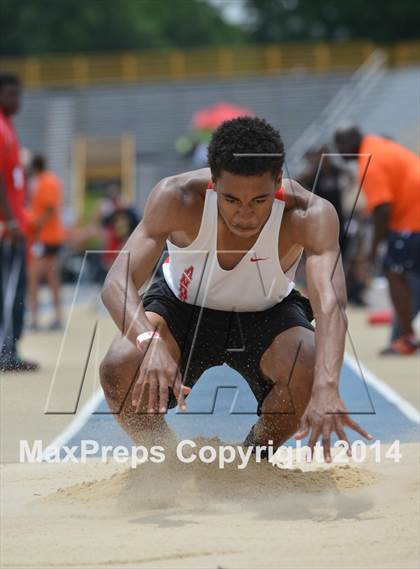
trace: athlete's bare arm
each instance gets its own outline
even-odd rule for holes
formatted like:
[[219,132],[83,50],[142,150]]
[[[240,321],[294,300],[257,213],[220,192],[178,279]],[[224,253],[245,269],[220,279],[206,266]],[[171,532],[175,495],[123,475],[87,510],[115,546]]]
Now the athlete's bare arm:
[[[139,290],[151,276],[155,267],[161,256],[166,239],[174,233],[193,237],[201,218],[199,213],[195,216],[195,211],[200,209],[201,189],[207,186],[202,171],[167,178],[158,183],[151,193],[147,202],[143,218],[128,240],[109,271],[102,290],[102,299],[120,331],[135,345],[137,336],[146,331],[151,331],[155,328],[148,319],[141,302]],[[142,344],[143,359],[138,378],[133,390],[132,405],[137,408],[140,402],[143,389],[147,386],[149,393],[149,411],[166,412],[169,386],[175,392],[181,410],[185,410],[184,392],[178,367],[163,340],[152,340],[153,346],[149,350],[146,343]],[[159,399],[159,409],[156,407]]]
[[193,195],[188,186],[189,180],[188,173],[179,176],[175,176],[164,179],[157,184],[148,198],[143,218],[131,235],[109,271],[102,290],[102,299],[116,324],[123,334],[135,345],[138,334],[151,330],[151,324],[147,319],[141,304],[138,291],[151,276],[155,267],[161,256],[167,237],[175,232],[188,232],[193,223],[191,212],[194,207]]
[[296,436],[298,440],[310,434],[309,445],[312,449],[321,435],[326,460],[331,461],[330,440],[332,432],[336,432],[340,440],[347,440],[343,427],[349,427],[368,439],[373,438],[348,416],[345,406],[339,395],[339,378],[344,354],[347,325],[345,310],[347,300],[344,274],[339,246],[339,223],[335,208],[328,202],[301,189],[308,195],[307,208],[296,208],[292,214],[293,221],[290,225],[293,239],[304,248],[306,255],[306,273],[308,294],[316,318],[315,343],[316,351],[313,388],[310,401],[302,419],[301,429]]

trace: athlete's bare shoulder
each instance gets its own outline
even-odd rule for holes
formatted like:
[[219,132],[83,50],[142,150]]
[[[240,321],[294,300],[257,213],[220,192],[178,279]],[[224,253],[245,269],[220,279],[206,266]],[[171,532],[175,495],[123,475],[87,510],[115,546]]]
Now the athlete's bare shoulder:
[[178,174],[162,179],[153,189],[147,202],[144,213],[144,221],[154,233],[158,232],[167,236],[176,232],[182,232],[188,235],[193,234],[196,228],[200,224],[205,194],[211,175],[209,167],[197,170]]
[[306,212],[313,202],[314,198],[319,199],[314,194],[308,191],[300,184],[296,180],[288,178],[283,178],[282,182],[285,192],[285,212],[300,212],[304,211]]
[[182,173],[171,176],[167,179],[173,186],[179,188],[187,196],[194,197],[198,194],[204,195],[212,176],[211,173],[210,168],[207,167]]
[[319,240],[323,240],[326,233],[338,242],[339,223],[337,214],[333,205],[326,200],[302,187],[299,183],[292,179],[283,179],[283,186],[285,189],[285,225],[293,241],[300,244],[306,248],[310,244],[316,247]]

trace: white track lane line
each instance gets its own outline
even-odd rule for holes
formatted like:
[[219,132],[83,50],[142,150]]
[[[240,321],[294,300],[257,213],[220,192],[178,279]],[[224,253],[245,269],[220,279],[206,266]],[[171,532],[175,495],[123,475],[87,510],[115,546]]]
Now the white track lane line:
[[[44,451],[42,457],[44,461],[49,454],[48,449],[50,447],[54,449],[61,448],[66,445],[69,440],[86,424],[90,417],[98,408],[104,399],[104,394],[102,388],[99,387],[97,391],[88,399],[80,411],[69,424],[48,446]],[[62,306],[70,306],[70,313],[76,305],[78,308],[90,305],[91,300],[88,293],[88,298],[77,302],[77,295],[79,288],[79,283],[76,284],[77,289],[72,293],[71,298],[66,298]],[[51,303],[41,305],[40,310],[41,313],[45,312],[50,308]],[[49,396],[48,394],[47,403]]]
[[42,458],[43,461],[55,450],[48,450],[50,449],[59,449],[66,445],[70,439],[80,431],[88,421],[91,416],[97,409],[104,399],[104,394],[102,388],[99,388],[87,401],[80,411],[71,422],[50,444],[44,451]]
[[[346,353],[344,356],[344,361],[356,374],[360,380],[365,380],[368,385],[372,387],[389,402],[398,408],[400,412],[413,422],[420,425],[420,413],[414,406],[386,383],[367,368],[360,362],[357,362],[355,358]],[[418,381],[417,377],[412,379]]]

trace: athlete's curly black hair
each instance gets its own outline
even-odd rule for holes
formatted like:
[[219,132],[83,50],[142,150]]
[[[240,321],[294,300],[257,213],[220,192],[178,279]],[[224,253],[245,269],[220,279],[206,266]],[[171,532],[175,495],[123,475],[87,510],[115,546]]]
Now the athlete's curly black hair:
[[284,146],[279,132],[264,120],[256,117],[240,117],[222,123],[213,134],[208,149],[208,162],[214,179],[218,178],[222,170],[238,175],[249,176],[258,176],[270,171],[275,179],[280,173],[284,162]]

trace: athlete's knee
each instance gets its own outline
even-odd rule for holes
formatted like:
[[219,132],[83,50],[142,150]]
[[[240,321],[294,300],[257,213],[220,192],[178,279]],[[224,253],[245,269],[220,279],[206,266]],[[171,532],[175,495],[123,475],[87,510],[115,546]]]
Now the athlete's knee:
[[[261,363],[261,367],[263,374],[276,384],[290,387],[297,382],[294,378],[298,379],[298,383],[304,382],[305,383],[312,384],[315,362],[315,349],[314,334],[308,330],[308,334],[303,334],[293,346],[286,349],[282,349],[281,352],[273,353],[267,357],[262,359]],[[274,345],[270,350],[274,348]]]
[[99,368],[100,382],[105,394],[111,397],[116,395],[121,389],[124,386],[130,382],[130,377],[133,373],[133,365],[130,366],[129,363],[123,353],[111,348],[105,356],[102,361]]
[[302,372],[308,375],[308,377],[312,377],[313,375],[315,364],[315,356],[316,352],[315,347],[314,335],[312,332],[311,334],[302,339],[297,349],[296,359],[295,360],[297,365],[301,368]]
[[114,392],[118,381],[118,366],[117,359],[111,355],[107,354],[101,362],[99,370],[100,382],[105,394],[110,394]]

